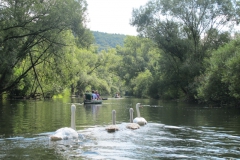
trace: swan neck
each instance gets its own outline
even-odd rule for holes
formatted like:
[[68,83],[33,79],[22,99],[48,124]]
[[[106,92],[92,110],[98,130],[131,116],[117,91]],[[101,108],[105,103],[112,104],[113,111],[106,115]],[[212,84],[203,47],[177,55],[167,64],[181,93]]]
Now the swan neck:
[[[72,105],[71,110],[71,128],[75,130],[76,130],[75,119],[75,113],[76,107],[73,107]],[[74,104],[74,106],[75,106],[75,105]]]
[[114,126],[116,123],[116,111],[114,109],[112,112],[112,122]]
[[75,112],[76,108],[77,107],[73,104],[72,106],[71,104],[71,112]]
[[129,111],[130,111],[130,123],[133,123],[133,109],[131,107]]
[[139,105],[137,103],[136,107],[137,113],[137,117],[140,117]]

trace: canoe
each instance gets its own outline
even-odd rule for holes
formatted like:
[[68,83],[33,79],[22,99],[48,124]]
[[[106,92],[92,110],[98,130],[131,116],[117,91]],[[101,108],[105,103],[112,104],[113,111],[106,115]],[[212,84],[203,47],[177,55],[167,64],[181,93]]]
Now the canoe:
[[84,104],[102,104],[102,100],[84,100]]

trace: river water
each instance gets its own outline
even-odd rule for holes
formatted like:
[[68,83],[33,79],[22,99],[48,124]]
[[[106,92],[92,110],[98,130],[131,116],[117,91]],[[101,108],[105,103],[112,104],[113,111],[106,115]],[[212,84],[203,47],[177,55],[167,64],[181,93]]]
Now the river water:
[[[82,99],[77,98],[73,99],[67,98],[62,99],[57,99],[41,101],[12,101],[2,100],[0,103],[0,159],[8,160],[63,159],[112,159],[130,160],[137,159],[220,159],[240,159],[240,109],[234,108],[209,108],[205,106],[175,102],[168,102],[146,99],[122,98],[110,98],[99,105],[82,105]],[[58,129],[64,127],[70,127],[71,121],[71,104],[76,104],[75,121],[76,129],[79,134],[79,139],[72,139],[57,141],[50,141],[49,136],[53,134]],[[141,116],[147,120],[148,124],[136,130],[127,129],[126,126],[129,122],[129,108],[134,108],[134,117],[136,117],[136,103],[141,103],[144,108],[140,108]],[[108,133],[105,129],[108,125],[112,124],[112,118],[111,114],[112,110],[116,110],[116,121],[119,131],[112,133]]]

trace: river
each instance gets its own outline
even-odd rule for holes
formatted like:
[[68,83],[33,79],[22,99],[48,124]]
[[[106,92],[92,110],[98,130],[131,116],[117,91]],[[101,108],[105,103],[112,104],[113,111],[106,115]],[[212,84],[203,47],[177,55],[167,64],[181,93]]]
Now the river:
[[[130,160],[137,159],[222,159],[240,159],[240,108],[209,108],[203,105],[175,102],[166,102],[148,99],[122,98],[110,98],[97,105],[83,105],[82,99],[74,98],[63,98],[40,101],[30,100],[2,100],[0,103],[0,159],[8,160],[63,159],[112,159]],[[79,139],[72,139],[57,141],[50,141],[49,136],[53,134],[58,129],[64,127],[70,127],[71,123],[71,104],[76,104],[75,121],[76,129],[79,134]],[[143,126],[136,130],[127,129],[126,126],[129,122],[129,108],[134,108],[134,117],[136,117],[136,103],[141,103],[142,107],[140,110],[142,116],[148,121],[147,125]],[[108,133],[105,129],[108,125],[112,124],[112,110],[116,110],[116,124],[120,130],[113,133]]]

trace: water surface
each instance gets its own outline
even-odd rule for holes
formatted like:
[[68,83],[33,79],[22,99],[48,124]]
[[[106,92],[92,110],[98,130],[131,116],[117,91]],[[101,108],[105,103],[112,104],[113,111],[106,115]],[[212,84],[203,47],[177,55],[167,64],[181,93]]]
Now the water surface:
[[[86,159],[238,159],[240,156],[240,110],[235,108],[208,108],[200,105],[172,102],[164,102],[155,100],[126,98],[110,98],[99,105],[83,105],[81,99],[67,99],[59,99],[40,101],[7,101],[3,100],[0,105],[0,159]],[[69,139],[55,142],[49,141],[49,137],[56,130],[62,127],[70,127],[71,115],[70,107],[72,103],[76,105],[76,129],[80,135],[78,140]],[[134,117],[136,117],[135,105],[139,102],[144,106],[140,110],[141,114],[149,123],[137,130],[130,130],[125,127],[129,121],[129,108],[134,108]],[[116,118],[119,131],[112,133],[106,132],[105,128],[112,123],[111,115],[112,109],[116,110]]]

